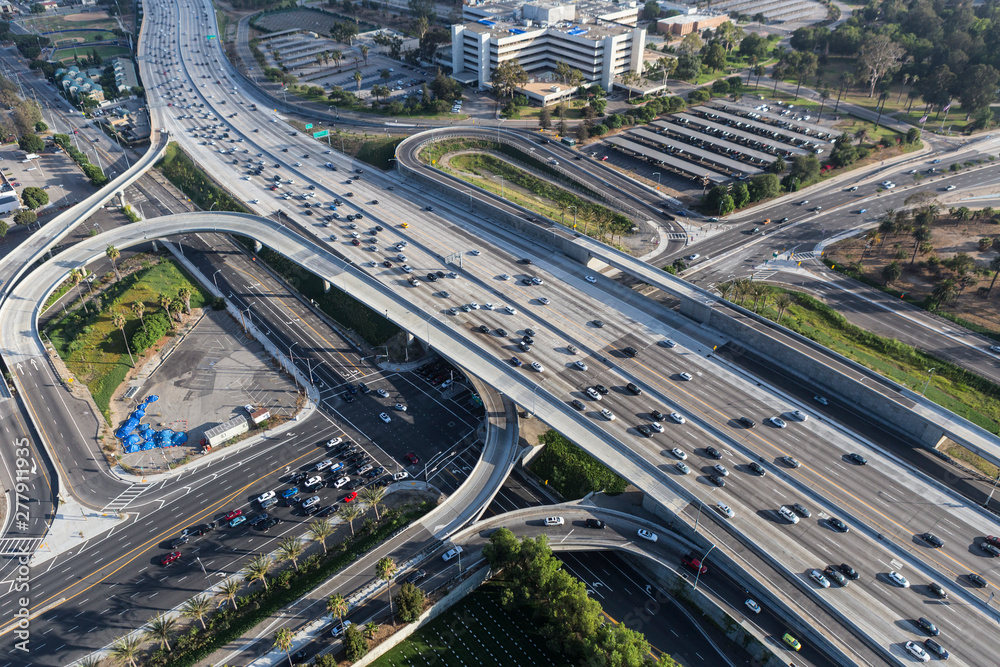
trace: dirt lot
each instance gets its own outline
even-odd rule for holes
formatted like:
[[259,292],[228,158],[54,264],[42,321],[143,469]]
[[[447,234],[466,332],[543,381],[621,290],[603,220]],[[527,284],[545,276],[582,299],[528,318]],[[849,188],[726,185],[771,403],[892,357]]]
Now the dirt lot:
[[[1000,331],[1000,288],[994,290],[989,299],[984,298],[993,276],[988,264],[998,253],[991,248],[984,251],[979,248],[979,239],[1000,237],[1000,227],[990,219],[980,218],[961,221],[947,214],[931,226],[933,251],[926,254],[917,253],[916,261],[911,265],[914,241],[909,234],[890,235],[879,247],[869,250],[862,263],[864,275],[881,283],[882,270],[898,253],[906,255],[899,261],[903,271],[901,278],[891,287],[905,294],[906,298],[920,302],[930,295],[935,285],[949,278],[960,279],[955,272],[943,266],[935,266],[932,257],[945,261],[963,251],[976,262],[976,270],[969,273],[965,287],[955,299],[942,305],[941,310],[995,331]],[[866,240],[862,236],[846,240],[827,248],[826,258],[834,263],[857,265],[865,251]]]

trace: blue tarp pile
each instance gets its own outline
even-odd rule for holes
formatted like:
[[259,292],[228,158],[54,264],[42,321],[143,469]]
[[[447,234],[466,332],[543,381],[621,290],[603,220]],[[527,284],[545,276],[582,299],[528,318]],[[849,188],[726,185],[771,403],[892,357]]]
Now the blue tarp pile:
[[151,403],[159,399],[157,395],[151,395],[144,400],[115,432],[115,436],[121,440],[125,453],[131,453],[153,449],[179,446],[185,444],[188,439],[187,432],[179,432],[168,429],[157,431],[147,424],[140,424],[141,419],[145,416],[146,407]]

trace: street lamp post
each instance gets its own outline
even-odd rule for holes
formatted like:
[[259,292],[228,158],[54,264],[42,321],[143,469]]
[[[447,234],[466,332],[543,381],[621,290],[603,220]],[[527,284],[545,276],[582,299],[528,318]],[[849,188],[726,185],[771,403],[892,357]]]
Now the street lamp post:
[[657,189],[659,189],[660,185],[660,172],[654,172],[652,175],[657,177]]
[[984,507],[988,508],[991,501],[994,493],[996,489],[998,481],[1000,481],[1000,473],[998,473],[995,479],[993,487],[986,502],[984,503]]
[[541,386],[547,378],[544,378],[536,384],[533,390],[532,395],[532,403],[531,416],[534,417],[535,415],[536,399],[537,391]]
[[931,368],[928,372],[928,377],[923,388],[921,392],[921,396],[923,397],[926,390],[928,386],[934,372],[935,372],[936,368]]
[[218,284],[217,281],[217,274],[221,272],[221,269],[216,271],[213,275],[213,281],[215,285],[217,290],[219,290]]
[[[699,496],[699,505],[698,512],[696,516],[696,523],[694,528],[694,532],[697,533],[700,519],[700,514],[704,503]],[[710,498],[719,487],[718,487],[709,492],[706,499]]]
[[715,547],[714,543],[705,554],[701,560],[696,576],[696,582],[695,580],[694,590],[697,591],[698,584],[700,577],[701,571],[704,566],[704,561]]

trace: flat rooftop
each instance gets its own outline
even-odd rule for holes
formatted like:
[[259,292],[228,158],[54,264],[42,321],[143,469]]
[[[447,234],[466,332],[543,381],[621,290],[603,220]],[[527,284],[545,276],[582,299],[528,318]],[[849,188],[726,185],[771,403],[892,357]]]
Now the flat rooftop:
[[497,39],[523,34],[541,34],[546,31],[555,31],[564,33],[569,36],[582,38],[596,41],[610,35],[619,35],[629,32],[633,29],[626,26],[611,24],[581,24],[566,22],[544,27],[534,25],[527,27],[515,21],[494,21],[486,19],[463,23],[465,30],[481,34],[488,34]]

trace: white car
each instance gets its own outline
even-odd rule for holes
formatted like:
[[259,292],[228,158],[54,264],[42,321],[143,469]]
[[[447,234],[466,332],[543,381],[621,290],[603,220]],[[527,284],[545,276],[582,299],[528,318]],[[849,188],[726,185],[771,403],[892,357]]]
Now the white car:
[[317,496],[313,496],[303,501],[302,506],[304,508],[308,508],[314,506],[320,502],[320,498],[317,494]]
[[676,347],[676,343],[670,339],[664,339],[659,341],[659,345],[664,347],[671,348]]
[[727,505],[721,502],[716,504],[716,509],[722,514],[728,518],[731,519],[735,517],[735,512]]
[[588,370],[588,366],[582,361],[578,360],[574,362],[574,364],[577,368],[583,371],[584,371]]
[[490,311],[494,310],[494,305],[488,302],[483,304],[482,308]]
[[614,414],[610,410],[605,408],[606,409],[602,409],[601,413],[604,418],[609,421],[614,421],[616,418]]
[[549,298],[543,297],[539,297],[538,300],[542,305],[548,305],[550,302]]
[[670,451],[677,459],[681,460],[685,460],[689,457],[684,451],[678,448],[672,448]]
[[477,310],[480,308],[479,304],[475,302],[472,302],[468,304],[471,310]]
[[341,488],[350,482],[350,478],[347,476],[345,476],[340,478],[334,482],[334,488],[340,489]]
[[394,473],[393,478],[394,481],[399,481],[405,479],[409,477],[409,473],[405,471]]
[[481,253],[479,250],[472,250],[471,249],[470,254],[474,256],[478,256],[482,254]]
[[786,428],[786,424],[781,418],[776,417],[769,418],[770,423],[776,427],[781,429]]
[[910,584],[906,578],[896,571],[892,571],[888,573],[888,578],[896,585],[903,588],[909,588]]
[[270,499],[274,498],[276,495],[275,491],[271,490],[262,494],[257,498],[257,502],[261,504]]
[[598,392],[592,387],[587,387],[585,392],[591,399],[599,401],[602,400],[602,395]]
[[385,423],[390,423],[391,419],[387,413],[383,412],[379,416],[381,420]]
[[669,417],[678,424],[682,424],[686,423],[686,418],[678,413],[672,412]]
[[252,405],[248,404],[243,406],[243,408],[247,413],[251,414],[256,411],[256,408]]
[[315,465],[314,470],[318,472],[330,467],[333,465],[333,461],[331,459],[327,459],[319,462]]
[[249,202],[252,204],[259,204],[259,199],[254,199]]
[[806,414],[798,410],[796,410],[791,413],[792,417],[800,421],[805,421],[809,418]]
[[564,525],[564,518],[556,516],[557,517],[548,517],[544,519],[544,526],[559,526]]
[[713,465],[714,472],[721,477],[726,477],[730,474],[727,468],[720,464]]
[[405,412],[407,411],[407,406],[403,404],[399,403],[398,403],[394,405],[394,409],[398,411]]
[[810,571],[809,576],[821,587],[825,589],[830,587],[830,583],[828,579],[824,576],[822,572],[814,569]]
[[691,470],[686,464],[682,462],[675,463],[675,467],[681,474],[686,475],[690,474]]
[[532,361],[531,366],[536,372],[540,372],[544,371],[544,367],[540,364],[537,362],[533,362]]
[[499,277],[500,280],[505,281],[509,281],[511,278],[511,276],[507,274],[501,274]]
[[377,390],[377,394],[382,397],[384,398],[388,397],[388,392],[385,390],[381,388]]
[[304,484],[304,488],[313,488],[322,485],[322,478],[319,476],[313,476],[307,480]]
[[778,513],[781,517],[787,521],[792,524],[796,524],[800,521],[798,515],[786,506],[779,507]]
[[453,559],[463,552],[463,548],[460,546],[456,546],[451,549],[447,551],[441,556],[444,561],[449,561]]
[[693,261],[699,258],[700,254],[696,253],[689,255],[685,258],[689,261]]
[[347,628],[352,625],[352,621],[345,621],[341,624],[335,625],[330,634],[334,637],[339,637],[343,635]]
[[589,283],[593,284],[596,283],[596,277],[591,275],[585,276],[585,280]]
[[915,658],[921,662],[926,662],[930,660],[930,655],[917,643],[913,641],[908,641],[905,645],[906,651],[912,655]]
[[744,604],[752,613],[759,614],[761,609],[758,603],[757,603],[752,599],[747,599]]
[[650,425],[653,430],[659,433],[663,433],[664,429],[662,425],[658,422],[652,422]]
[[511,315],[515,315],[517,313],[516,309],[513,308],[509,306],[506,306],[505,309],[506,312]]
[[641,538],[651,542],[656,542],[658,538],[656,534],[646,529],[639,529],[637,532],[638,536]]
[[327,441],[326,446],[328,448],[334,447],[341,444],[343,441],[343,437],[337,437]]
[[679,377],[685,381],[689,381],[692,379],[692,375],[690,373],[684,372],[680,373]]

